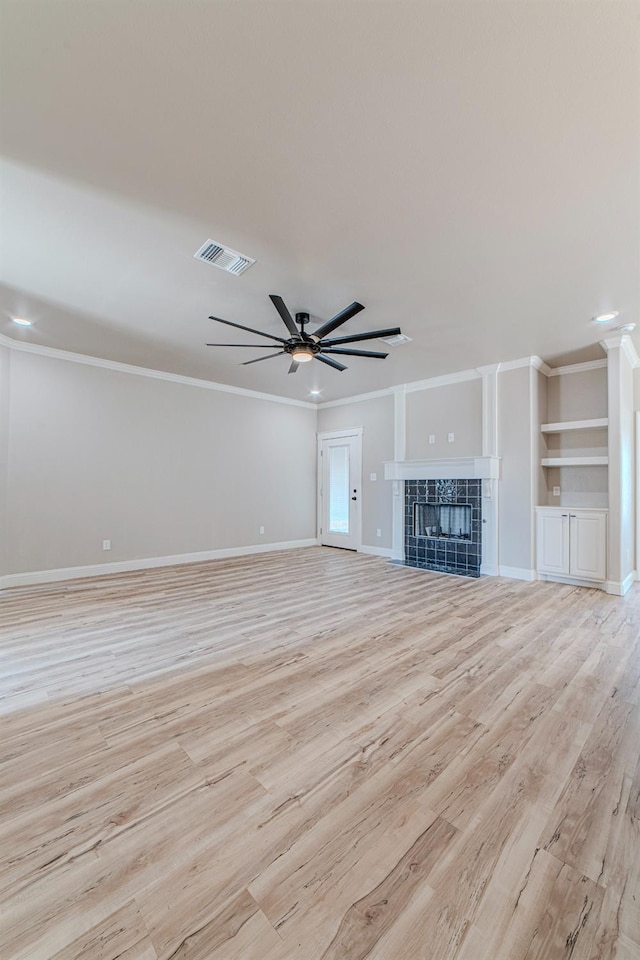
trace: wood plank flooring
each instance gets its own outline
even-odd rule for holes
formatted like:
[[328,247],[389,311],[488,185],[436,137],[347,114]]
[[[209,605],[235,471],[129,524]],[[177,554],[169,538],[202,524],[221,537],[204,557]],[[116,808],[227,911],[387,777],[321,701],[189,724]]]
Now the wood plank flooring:
[[621,599],[566,585],[447,577],[392,565],[377,558],[322,548],[303,550],[14,590],[0,594],[1,709],[0,800],[0,957],[4,960],[535,960],[640,960],[640,586]]

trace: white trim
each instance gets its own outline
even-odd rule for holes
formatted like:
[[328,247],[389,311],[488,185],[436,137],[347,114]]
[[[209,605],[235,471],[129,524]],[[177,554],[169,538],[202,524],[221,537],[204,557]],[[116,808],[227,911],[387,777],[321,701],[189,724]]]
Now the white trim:
[[417,392],[468,381],[480,379],[481,375],[478,370],[474,368],[430,378],[425,380],[410,382],[404,385],[407,393]]
[[[362,447],[363,426],[317,433],[317,484],[316,537],[319,545],[330,546],[335,545],[323,543],[323,537],[328,535],[322,532],[324,516],[323,488],[324,480],[324,467],[323,442],[332,440],[358,438],[360,442],[355,446],[357,454],[354,471],[359,495],[359,499],[357,503],[357,514],[355,528],[356,547],[345,547],[345,549],[353,549],[360,550],[362,543],[363,497]],[[354,464],[350,464],[351,471]]]
[[542,433],[558,433],[585,429],[602,428],[608,427],[608,417],[601,418],[582,420],[547,423],[543,423],[540,428]]
[[497,384],[497,375],[500,369],[500,363],[477,368],[482,377],[482,456],[497,456],[498,417]]
[[636,577],[640,580],[640,410],[635,412],[635,479],[636,483],[635,510],[636,532],[635,554],[636,568]]
[[250,398],[286,404],[314,410],[319,406],[315,403],[308,402],[219,383],[176,374],[151,368],[142,367],[62,350],[37,344],[18,341],[0,334],[0,345],[4,345],[16,350],[66,361],[107,369],[117,372],[157,379],[179,384],[234,394]]
[[389,548],[376,547],[363,544],[359,547],[357,552],[369,555],[377,556],[389,559],[393,559],[393,550]]
[[526,367],[533,367],[539,370],[548,377],[552,372],[548,365],[537,356],[534,355],[506,361],[500,363],[500,372],[508,371]]
[[635,368],[640,366],[640,357],[639,357],[633,342],[629,336],[624,336],[622,343],[623,348],[632,367]]
[[607,358],[601,359],[552,368],[548,376],[552,377],[604,368],[607,366]]
[[394,459],[399,460],[404,460],[406,456],[406,390],[404,388],[394,391]]
[[546,467],[566,467],[570,466],[574,467],[581,466],[607,466],[609,462],[608,456],[594,456],[592,457],[564,457],[542,458],[540,462],[541,466]]
[[316,409],[325,409],[345,405],[352,403],[357,403],[392,395],[397,387],[387,387],[379,390],[330,401],[325,401],[315,404]]
[[68,580],[130,572],[153,568],[204,562],[221,559],[278,551],[311,547],[319,544],[316,538],[306,539],[265,544],[257,544],[241,547],[224,548],[185,554],[113,562],[107,563],[12,574],[0,578],[0,589],[33,585]]
[[608,354],[611,349],[620,348],[625,354],[632,368],[640,365],[640,361],[634,345],[629,336],[625,334],[619,334],[619,335],[604,339],[600,341],[600,345]]
[[388,461],[384,463],[384,479],[389,480],[411,480],[434,479],[499,479],[499,457],[479,457],[469,457],[416,460],[404,460]]
[[636,578],[636,570],[632,570],[628,575],[623,582],[623,589],[625,593],[630,589],[633,583]]
[[[392,559],[399,561],[404,561],[404,511],[405,491],[404,482],[396,480],[392,485]],[[404,459],[406,452],[406,389],[403,385],[394,391],[394,457],[398,460]]]
[[624,596],[628,591],[636,578],[636,571],[631,571],[622,582],[612,581],[607,581],[606,586],[606,592],[613,595],[620,596]]
[[533,569],[521,568],[500,565],[498,576],[527,581],[534,581],[538,579],[538,575],[537,571]]
[[481,576],[499,576],[499,569],[497,565],[493,564],[487,564],[481,563],[480,570]]
[[354,428],[335,430],[333,431],[317,432],[318,441],[337,439],[354,436],[363,436],[363,427],[354,427]]
[[578,578],[540,572],[537,577],[540,581],[557,583],[572,586],[586,587],[592,589],[597,589],[608,592],[607,588],[608,584],[603,581],[594,581]]
[[538,370],[542,373],[548,378],[551,374],[552,368],[547,365],[540,357],[536,356],[531,356],[531,366]]

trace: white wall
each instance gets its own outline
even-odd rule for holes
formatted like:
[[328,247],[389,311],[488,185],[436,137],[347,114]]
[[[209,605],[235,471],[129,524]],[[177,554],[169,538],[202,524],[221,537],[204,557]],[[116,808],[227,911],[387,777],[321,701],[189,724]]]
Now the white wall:
[[[362,451],[363,479],[362,484],[362,537],[364,546],[390,549],[392,545],[392,483],[384,479],[384,462],[394,459],[394,401],[393,396],[386,396],[320,409],[318,413],[318,432],[330,431],[363,426]],[[377,481],[370,481],[371,472],[377,475]],[[376,529],[381,529],[382,535],[379,539],[376,535]]]
[[9,349],[0,345],[0,576],[7,573],[8,558],[7,499],[9,436],[10,388],[10,369],[11,353]]
[[[477,379],[406,393],[406,459],[416,459],[479,456],[482,452],[482,381],[479,375]],[[429,444],[429,435],[435,435],[435,443]],[[454,433],[454,442],[448,442],[449,433]]]
[[[315,410],[11,350],[11,400],[9,426],[7,573],[17,573],[315,538]],[[112,540],[111,552],[102,551],[103,538]],[[257,531],[264,524],[265,536]]]

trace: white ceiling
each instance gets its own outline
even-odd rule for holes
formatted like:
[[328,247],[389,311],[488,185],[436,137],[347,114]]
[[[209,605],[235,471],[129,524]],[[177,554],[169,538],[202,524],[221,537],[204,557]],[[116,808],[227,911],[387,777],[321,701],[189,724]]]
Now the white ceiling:
[[[592,315],[614,307],[620,321],[637,321],[640,304],[640,10],[637,2],[358,0],[199,0],[0,0],[3,174],[0,333],[48,345],[302,399],[316,386],[327,400],[533,353],[553,363],[602,356]],[[260,351],[206,348],[205,341],[248,342],[257,339],[207,320],[210,313],[279,335],[285,330],[267,294],[282,294],[291,311],[304,310],[325,321],[355,298],[368,308],[340,330],[341,335],[397,324],[414,340],[383,361],[352,359],[344,374],[313,362],[289,377],[286,357],[240,367]],[[210,236],[259,261],[239,279],[193,259],[193,253]],[[16,314],[33,318],[33,329],[20,330],[7,319]]]

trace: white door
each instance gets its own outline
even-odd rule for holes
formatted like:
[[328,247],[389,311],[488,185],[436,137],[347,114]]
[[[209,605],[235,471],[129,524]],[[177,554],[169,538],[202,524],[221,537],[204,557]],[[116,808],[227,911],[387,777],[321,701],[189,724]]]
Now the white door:
[[569,521],[568,510],[564,512],[553,510],[549,511],[539,510],[537,514],[537,567],[540,572],[561,575],[569,575]]
[[319,435],[319,511],[320,543],[329,546],[357,550],[361,544],[361,433],[348,433],[341,434]]
[[574,510],[570,512],[570,540],[571,544],[570,575],[584,579],[602,581],[606,580],[606,514],[585,512]]

